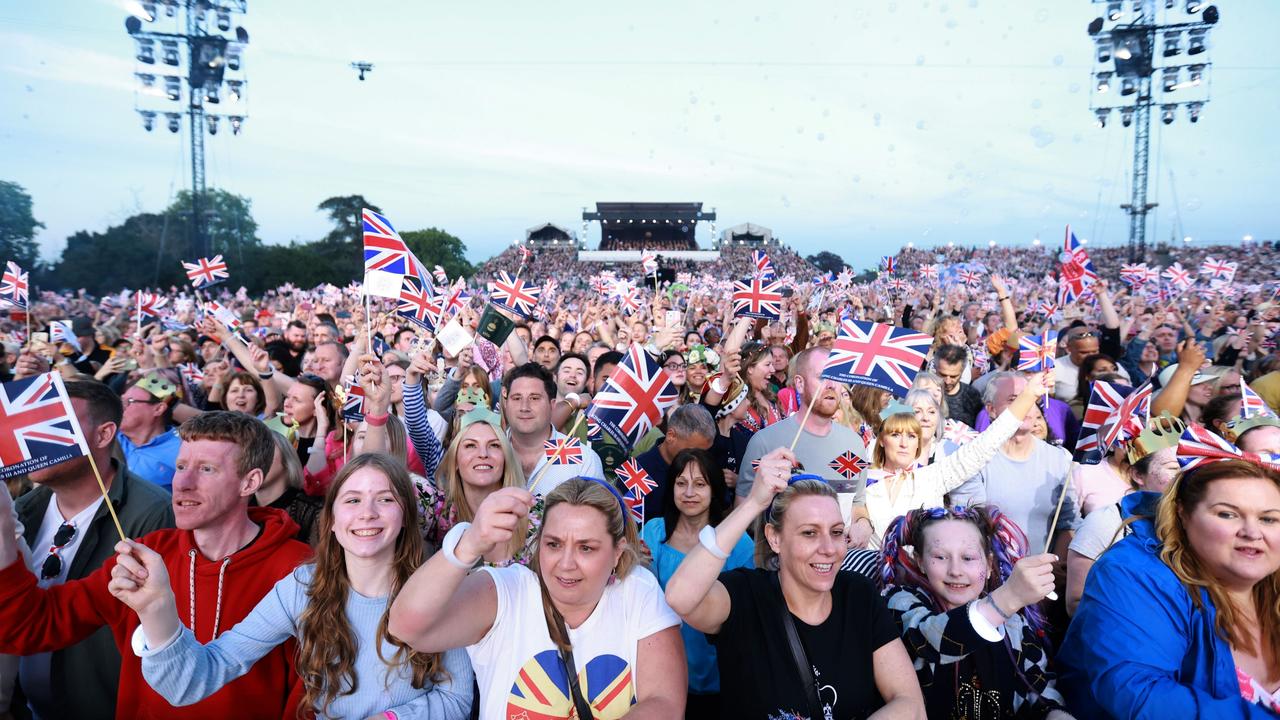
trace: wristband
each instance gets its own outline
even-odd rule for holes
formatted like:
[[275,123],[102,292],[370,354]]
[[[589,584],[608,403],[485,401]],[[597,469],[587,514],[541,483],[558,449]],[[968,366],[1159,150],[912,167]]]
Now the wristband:
[[385,720],[398,720],[398,716],[394,711],[390,710],[386,710],[383,714]]
[[998,302],[1002,302],[1006,301],[1010,299],[1007,295],[1003,297],[998,297]]
[[1007,622],[1013,617],[1013,613],[1005,613],[994,600],[992,596],[988,595],[986,599],[988,603],[995,611],[995,612]]
[[457,568],[470,571],[476,562],[467,563],[456,556],[455,550],[465,531],[472,526],[470,522],[461,522],[452,527],[443,539],[441,546],[441,552],[449,563]]
[[381,427],[387,425],[389,418],[389,413],[384,413],[380,415],[368,414],[364,414],[364,420],[370,427]]
[[698,535],[700,545],[716,558],[722,561],[727,559],[730,556],[718,546],[716,533],[714,528],[710,525],[705,525]]
[[724,377],[716,377],[711,384],[711,389],[717,393],[717,394],[724,395],[728,390],[727,384],[722,382]]
[[272,379],[274,375],[274,371],[264,373],[258,373],[258,377],[262,380],[268,380]]

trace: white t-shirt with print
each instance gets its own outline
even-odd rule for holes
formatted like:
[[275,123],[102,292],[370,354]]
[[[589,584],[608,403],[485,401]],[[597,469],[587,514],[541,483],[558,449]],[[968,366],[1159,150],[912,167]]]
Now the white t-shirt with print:
[[[504,568],[481,568],[491,576],[497,590],[497,611],[492,629],[477,643],[466,648],[475,671],[480,691],[480,719],[485,720],[529,718],[564,719],[570,716],[573,704],[559,657],[547,631],[538,579],[530,569],[518,564]],[[585,622],[569,631],[580,688],[598,720],[621,718],[635,702],[635,673],[638,641],[681,622],[667,604],[661,587],[649,571],[636,566],[623,581],[607,585],[599,604]]]

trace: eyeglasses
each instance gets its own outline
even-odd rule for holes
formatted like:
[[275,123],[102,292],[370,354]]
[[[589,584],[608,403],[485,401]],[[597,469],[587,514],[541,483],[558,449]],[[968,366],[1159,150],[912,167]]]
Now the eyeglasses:
[[687,364],[682,362],[669,362],[665,364],[664,363],[663,368],[669,371],[674,371],[683,370],[687,368]]
[[1068,341],[1072,341],[1087,338],[1094,338],[1098,337],[1098,334],[1092,331],[1085,331],[1072,334],[1068,337]]
[[126,405],[131,406],[138,403],[147,404],[157,404],[161,401],[153,398],[149,399],[125,398],[124,401]]
[[63,565],[62,560],[58,552],[75,538],[76,531],[75,526],[68,522],[64,522],[57,530],[53,539],[53,544],[49,549],[50,554],[44,561],[41,568],[41,579],[46,580],[57,577],[61,574]]

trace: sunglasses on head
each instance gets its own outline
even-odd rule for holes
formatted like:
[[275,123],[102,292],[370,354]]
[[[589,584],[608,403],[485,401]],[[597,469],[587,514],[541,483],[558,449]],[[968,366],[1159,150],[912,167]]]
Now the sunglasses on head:
[[58,552],[74,539],[76,531],[75,526],[68,522],[63,522],[56,532],[48,554],[41,567],[41,579],[46,580],[57,577],[61,574],[63,565],[62,560]]

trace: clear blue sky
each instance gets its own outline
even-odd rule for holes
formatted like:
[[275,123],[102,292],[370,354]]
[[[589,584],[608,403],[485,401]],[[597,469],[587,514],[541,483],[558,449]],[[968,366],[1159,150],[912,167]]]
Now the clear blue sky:
[[[251,0],[241,23],[249,30],[247,120],[241,137],[223,130],[208,142],[208,183],[250,197],[263,240],[273,243],[319,238],[329,227],[315,205],[330,195],[360,193],[381,206],[401,230],[437,225],[463,238],[473,259],[486,258],[544,220],[579,228],[581,208],[598,200],[702,201],[719,212],[717,230],[744,221],[765,225],[804,254],[830,248],[854,262],[906,244],[1028,243],[1034,235],[1056,241],[1065,222],[1096,243],[1124,242],[1131,134],[1114,122],[1099,131],[1089,110],[1093,45],[1084,27],[1102,8],[1083,0],[983,0],[840,2],[466,2]],[[185,136],[143,131],[135,110],[133,44],[124,29],[124,0],[64,0],[0,5],[0,177],[25,185],[46,228],[37,238],[45,257],[56,257],[71,232],[102,229],[140,210],[156,211],[189,182]],[[1280,4],[1271,0],[1221,0],[1222,21],[1211,35],[1211,99],[1199,124],[1154,125],[1152,135],[1153,239],[1167,239],[1176,221],[1197,241],[1239,242],[1244,235],[1280,239],[1276,118],[1280,109]],[[348,63],[359,58],[376,64],[366,83],[358,83]]]

